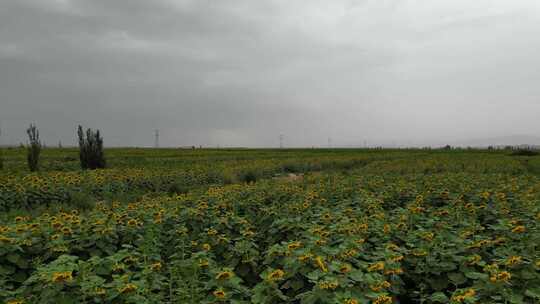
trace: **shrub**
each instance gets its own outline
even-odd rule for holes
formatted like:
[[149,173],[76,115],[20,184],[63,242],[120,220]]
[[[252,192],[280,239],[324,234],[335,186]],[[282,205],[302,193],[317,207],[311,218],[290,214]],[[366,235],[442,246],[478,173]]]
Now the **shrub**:
[[86,129],[86,138],[82,126],[78,125],[79,152],[81,167],[83,169],[90,169],[105,168],[106,163],[103,150],[103,140],[101,136],[99,130],[94,131],[90,129]]
[[535,156],[539,154],[538,152],[531,149],[518,149],[511,154],[514,156]]
[[286,173],[295,173],[302,172],[306,171],[306,165],[305,163],[301,163],[297,161],[291,161],[284,163],[282,166],[282,170]]
[[39,169],[39,158],[42,146],[39,137],[39,132],[37,129],[35,124],[30,124],[30,127],[26,130],[29,137],[29,144],[27,147],[27,160],[30,171],[34,172]]
[[229,171],[223,171],[221,177],[221,182],[225,185],[232,184],[236,181],[236,177],[233,172]]
[[166,190],[169,194],[173,195],[184,194],[188,193],[190,189],[189,185],[186,185],[180,182],[174,182],[169,185],[168,185]]
[[250,169],[249,169],[238,173],[237,177],[240,182],[247,183],[252,183],[257,181],[258,177],[258,172],[254,170]]
[[88,192],[78,191],[71,191],[69,194],[69,205],[74,208],[82,210],[88,210],[94,207],[94,199],[92,195]]

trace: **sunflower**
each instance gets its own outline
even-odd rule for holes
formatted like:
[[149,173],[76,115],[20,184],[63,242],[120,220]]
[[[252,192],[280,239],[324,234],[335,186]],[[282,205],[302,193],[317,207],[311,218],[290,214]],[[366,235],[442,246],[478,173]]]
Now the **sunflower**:
[[387,289],[387,288],[391,287],[391,283],[388,282],[388,281],[384,281],[378,284],[372,285],[370,287],[374,292],[378,292],[383,289]]
[[400,256],[395,256],[390,259],[391,262],[395,262],[396,263],[401,261],[405,258],[404,257],[403,255],[398,255]]
[[283,277],[285,273],[283,270],[279,269],[272,271],[269,275],[268,273],[267,279],[270,281],[277,281],[283,279]]
[[0,243],[8,243],[8,244],[13,242],[13,239],[11,238],[6,237],[2,235],[0,235]]
[[512,276],[509,272],[505,271],[504,271],[497,273],[493,274],[490,278],[490,281],[493,283],[503,282],[507,283],[511,278]]
[[303,254],[305,255],[298,256],[298,260],[301,262],[305,262],[311,259],[312,258],[312,254]]
[[468,300],[476,295],[476,290],[472,288],[471,288],[460,294],[453,295],[451,299],[454,302],[462,303]]
[[373,303],[376,304],[391,304],[393,301],[391,297],[386,295],[381,295],[377,297]]
[[392,243],[388,243],[386,247],[386,249],[393,251],[395,251],[399,250],[399,246],[396,246],[398,245]]
[[506,271],[503,271],[497,275],[497,279],[504,282],[508,282],[511,278],[512,277],[510,273]]
[[368,271],[370,272],[383,270],[385,266],[385,263],[383,262],[378,262],[373,264],[368,267]]
[[319,239],[315,241],[315,244],[319,246],[322,246],[326,244],[327,242],[327,241],[323,239]]
[[72,276],[72,271],[67,271],[65,272],[55,272],[53,273],[51,281],[55,283],[61,283],[65,282],[70,281],[74,278]]
[[387,275],[398,275],[403,273],[404,272],[402,268],[396,268],[394,269],[388,269],[384,271],[384,274]]
[[226,296],[227,295],[225,291],[221,289],[217,289],[219,290],[215,290],[213,293],[214,296],[219,299],[224,299]]
[[472,265],[476,265],[478,263],[482,260],[482,257],[479,255],[474,255],[469,257],[468,256],[466,264],[470,266]]
[[513,233],[524,233],[526,230],[525,226],[521,225],[514,227],[512,230]]
[[325,282],[321,282],[317,285],[319,285],[319,288],[326,290],[331,290],[336,289],[339,285],[337,281],[333,281],[329,282],[327,281],[323,281]]
[[63,227],[61,230],[64,235],[67,236],[68,236],[72,234],[72,232],[71,228],[67,227]]
[[434,237],[434,233],[430,232],[428,232],[422,235],[422,239],[423,239],[427,241],[432,241]]
[[229,279],[234,276],[234,273],[230,271],[222,271],[217,274],[215,278],[218,280],[225,280]]
[[295,250],[301,247],[302,245],[302,243],[300,242],[294,242],[290,244],[286,247],[290,250]]
[[506,261],[506,265],[512,266],[523,263],[522,262],[522,257],[520,256],[510,256]]
[[324,272],[328,272],[328,269],[326,265],[323,257],[319,256],[317,256],[315,260],[316,263],[319,268]]
[[129,283],[123,286],[123,287],[119,289],[119,292],[123,294],[132,292],[138,289],[138,288],[135,284]]
[[99,296],[105,295],[106,294],[106,290],[103,288],[102,288],[99,287],[95,289],[94,293]]
[[203,267],[208,267],[209,265],[209,264],[208,260],[203,259],[199,259],[198,266],[202,268]]
[[346,264],[345,264],[340,267],[339,271],[344,274],[349,273],[351,270],[352,269],[350,265]]

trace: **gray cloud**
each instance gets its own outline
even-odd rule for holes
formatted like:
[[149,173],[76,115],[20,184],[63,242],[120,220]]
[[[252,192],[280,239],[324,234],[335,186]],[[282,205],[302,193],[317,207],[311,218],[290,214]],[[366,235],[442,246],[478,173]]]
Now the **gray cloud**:
[[287,146],[324,146],[329,136],[336,145],[357,145],[367,141],[378,144],[423,144],[452,140],[520,134],[539,134],[540,59],[540,4],[534,0],[380,1],[287,1],[135,0],[125,1],[91,0],[18,0],[0,2],[0,116],[4,144],[24,141],[24,129],[29,122],[37,122],[47,143],[73,143],[76,124],[102,129],[108,145],[153,145],[153,129],[160,128],[162,145],[277,146],[279,133],[285,134]]

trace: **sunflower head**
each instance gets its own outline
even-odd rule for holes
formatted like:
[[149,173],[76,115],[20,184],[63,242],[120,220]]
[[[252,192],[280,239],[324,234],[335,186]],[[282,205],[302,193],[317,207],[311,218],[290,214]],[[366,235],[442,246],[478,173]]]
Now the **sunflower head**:
[[285,273],[283,270],[279,269],[272,271],[269,275],[268,273],[267,279],[270,281],[277,281],[283,279]]
[[226,280],[232,278],[234,276],[233,272],[229,271],[222,271],[217,274],[215,278],[218,280]]
[[213,293],[214,296],[219,299],[224,299],[226,296],[226,292],[224,290],[220,289],[216,290]]

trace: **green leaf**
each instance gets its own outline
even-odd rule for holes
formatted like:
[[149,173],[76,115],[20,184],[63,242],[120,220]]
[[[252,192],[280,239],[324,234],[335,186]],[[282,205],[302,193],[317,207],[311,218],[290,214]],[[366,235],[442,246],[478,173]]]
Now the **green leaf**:
[[303,286],[304,288],[304,282],[301,280],[294,280],[296,281],[292,281],[290,285],[291,285],[292,288],[296,291],[302,288]]
[[314,271],[313,271],[307,274],[306,276],[309,280],[313,281],[317,281],[319,279],[321,272],[318,270]]
[[527,269],[523,269],[520,273],[521,278],[528,280],[535,279],[536,277],[536,273]]
[[456,264],[449,262],[441,262],[437,265],[446,271],[449,271],[457,269],[457,268]]
[[360,282],[364,280],[364,275],[362,271],[358,270],[354,271],[353,270],[350,274],[349,272],[349,277],[353,280]]
[[302,297],[301,298],[301,304],[313,304],[317,302],[319,298],[318,297],[317,295],[311,292],[310,293]]
[[540,287],[533,287],[535,288],[530,288],[525,291],[525,295],[532,298],[539,299],[540,299]]
[[110,265],[99,265],[96,269],[96,274],[105,276],[110,274],[112,270],[111,269]]
[[519,304],[525,303],[523,301],[523,295],[521,294],[517,294],[515,293],[511,295],[509,299],[510,303]]
[[447,303],[449,300],[447,296],[442,292],[437,292],[433,294],[432,293],[431,299],[433,302],[440,303]]
[[26,274],[27,273],[25,273],[21,271],[17,271],[12,277],[13,280],[17,282],[22,283],[28,278]]
[[448,274],[448,278],[455,284],[458,285],[465,284],[463,283],[467,282],[467,278],[461,273],[452,273]]
[[429,280],[429,282],[431,286],[434,290],[441,290],[445,289],[448,285],[449,282],[448,281],[445,277],[436,277],[438,278],[433,278]]
[[7,260],[13,264],[17,264],[18,258],[19,260],[19,255],[15,253],[11,253],[6,256]]
[[489,277],[489,275],[487,274],[476,272],[466,272],[465,275],[468,278],[475,280],[487,280]]
[[9,265],[0,265],[0,275],[9,275],[15,272],[16,270],[17,269],[13,266]]

